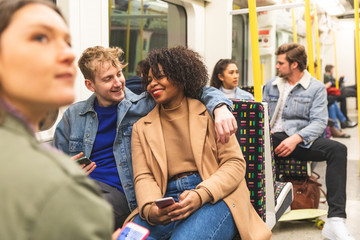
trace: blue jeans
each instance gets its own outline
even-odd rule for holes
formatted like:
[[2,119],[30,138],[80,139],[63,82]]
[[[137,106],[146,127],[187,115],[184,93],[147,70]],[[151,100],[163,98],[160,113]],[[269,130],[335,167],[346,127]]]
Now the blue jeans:
[[[137,215],[133,222],[145,227],[151,232],[147,240],[158,239],[175,239],[177,240],[182,239],[186,240],[191,239],[197,239],[201,240],[210,239],[232,239],[237,232],[237,229],[231,213],[225,202],[222,200],[214,204],[208,203],[205,204],[199,209],[187,218],[187,219],[170,223],[166,225],[160,225],[152,226],[138,216]],[[187,176],[168,183],[165,197],[173,197],[177,203],[179,197],[182,192],[186,190],[194,189],[202,180],[199,174],[195,174],[193,175]]]
[[341,111],[337,104],[338,104],[336,100],[331,106],[328,106],[329,118],[333,119],[335,123],[335,127],[338,129],[340,129],[337,119],[338,120],[341,122],[347,121],[346,120],[346,118]]

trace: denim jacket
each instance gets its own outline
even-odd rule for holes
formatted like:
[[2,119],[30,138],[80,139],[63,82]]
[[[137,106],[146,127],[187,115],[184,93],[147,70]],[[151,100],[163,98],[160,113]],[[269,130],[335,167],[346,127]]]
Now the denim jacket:
[[[118,104],[117,117],[117,132],[113,147],[113,151],[120,180],[126,196],[130,210],[134,210],[137,206],[134,187],[133,176],[131,148],[131,138],[133,125],[137,120],[146,115],[153,109],[156,104],[152,97],[145,92],[138,96],[125,87],[125,98]],[[69,107],[64,114],[56,129],[53,142],[54,146],[71,156],[84,152],[84,156],[90,157],[96,136],[99,123],[98,122],[97,114],[94,109],[95,93],[85,101],[78,102]],[[229,106],[232,106],[231,101],[227,100],[223,94],[216,89],[212,88],[204,88],[204,92],[200,100],[205,103],[211,115],[217,104],[224,102]]]
[[[328,119],[327,98],[326,88],[323,83],[312,77],[309,72],[305,70],[304,75],[299,82],[295,84],[294,88],[290,92],[285,103],[282,114],[282,121],[285,132],[288,136],[299,134],[303,139],[303,143],[299,143],[301,147],[309,148],[312,142],[321,136],[326,127]],[[284,86],[286,82],[283,78],[275,77],[268,81],[263,90],[263,100],[269,104],[270,118],[270,126],[274,125],[275,117],[280,109],[277,104],[282,97]]]
[[[252,100],[254,100],[254,96],[250,93],[246,91],[239,88],[240,87],[235,87],[235,99]],[[220,86],[219,90],[223,91],[223,86]]]

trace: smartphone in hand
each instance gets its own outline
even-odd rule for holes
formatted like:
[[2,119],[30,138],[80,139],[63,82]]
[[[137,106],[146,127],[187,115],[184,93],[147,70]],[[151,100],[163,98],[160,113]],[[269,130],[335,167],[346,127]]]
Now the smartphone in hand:
[[86,166],[90,164],[91,163],[93,162],[88,158],[86,157],[82,157],[76,160],[76,162],[80,165],[85,164]]
[[173,197],[165,197],[167,198],[163,198],[155,200],[155,204],[159,207],[158,208],[162,209],[160,208],[164,208],[175,203],[175,199],[174,201]]
[[141,226],[132,222],[128,222],[122,229],[118,238],[116,239],[119,240],[145,240],[148,235],[149,235],[149,231],[148,229]]

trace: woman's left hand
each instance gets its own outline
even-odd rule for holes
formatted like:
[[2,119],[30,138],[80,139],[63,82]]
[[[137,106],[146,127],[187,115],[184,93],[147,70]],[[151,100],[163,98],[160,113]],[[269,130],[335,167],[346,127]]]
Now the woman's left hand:
[[171,219],[171,221],[176,221],[180,220],[185,219],[198,209],[201,207],[201,200],[199,196],[196,192],[192,191],[186,190],[179,197],[179,202],[180,208],[173,211],[169,213],[170,217],[171,215],[177,216]]

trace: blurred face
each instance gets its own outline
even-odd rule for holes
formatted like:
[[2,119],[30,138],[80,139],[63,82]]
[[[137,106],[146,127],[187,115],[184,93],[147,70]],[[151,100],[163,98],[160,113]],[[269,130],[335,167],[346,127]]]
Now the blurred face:
[[47,111],[72,103],[74,99],[74,91],[73,87],[76,73],[76,68],[74,62],[75,56],[70,45],[70,37],[67,26],[63,20],[55,11],[41,4],[29,4],[19,10],[14,14],[10,23],[3,33],[0,39],[0,97],[18,109],[35,125]]
[[[154,99],[158,104],[162,104],[165,108],[174,108],[180,105],[181,102],[184,96],[183,90],[179,87],[175,85],[170,81],[168,79],[165,75],[160,76],[160,77],[161,78],[157,79],[153,76],[151,69],[149,70],[148,81],[149,83],[147,87],[147,90]],[[159,64],[160,71],[162,72],[162,68]]]
[[333,75],[334,73],[335,67],[332,67],[330,71],[330,74]]
[[228,89],[233,89],[233,88],[238,86],[239,74],[238,68],[237,68],[236,64],[232,63],[229,63],[221,76],[221,74],[218,75],[219,79],[223,82],[223,88]]
[[286,59],[286,55],[284,54],[280,54],[279,56],[278,54],[277,60],[276,69],[279,77],[286,78],[287,78],[292,75],[292,71],[289,63]]
[[98,104],[103,107],[106,107],[118,104],[121,101],[125,98],[125,79],[122,73],[122,69],[115,67],[109,62],[104,62],[98,66],[98,69],[95,74],[95,78],[94,82],[90,80],[86,79],[85,83],[88,89],[96,93]]

